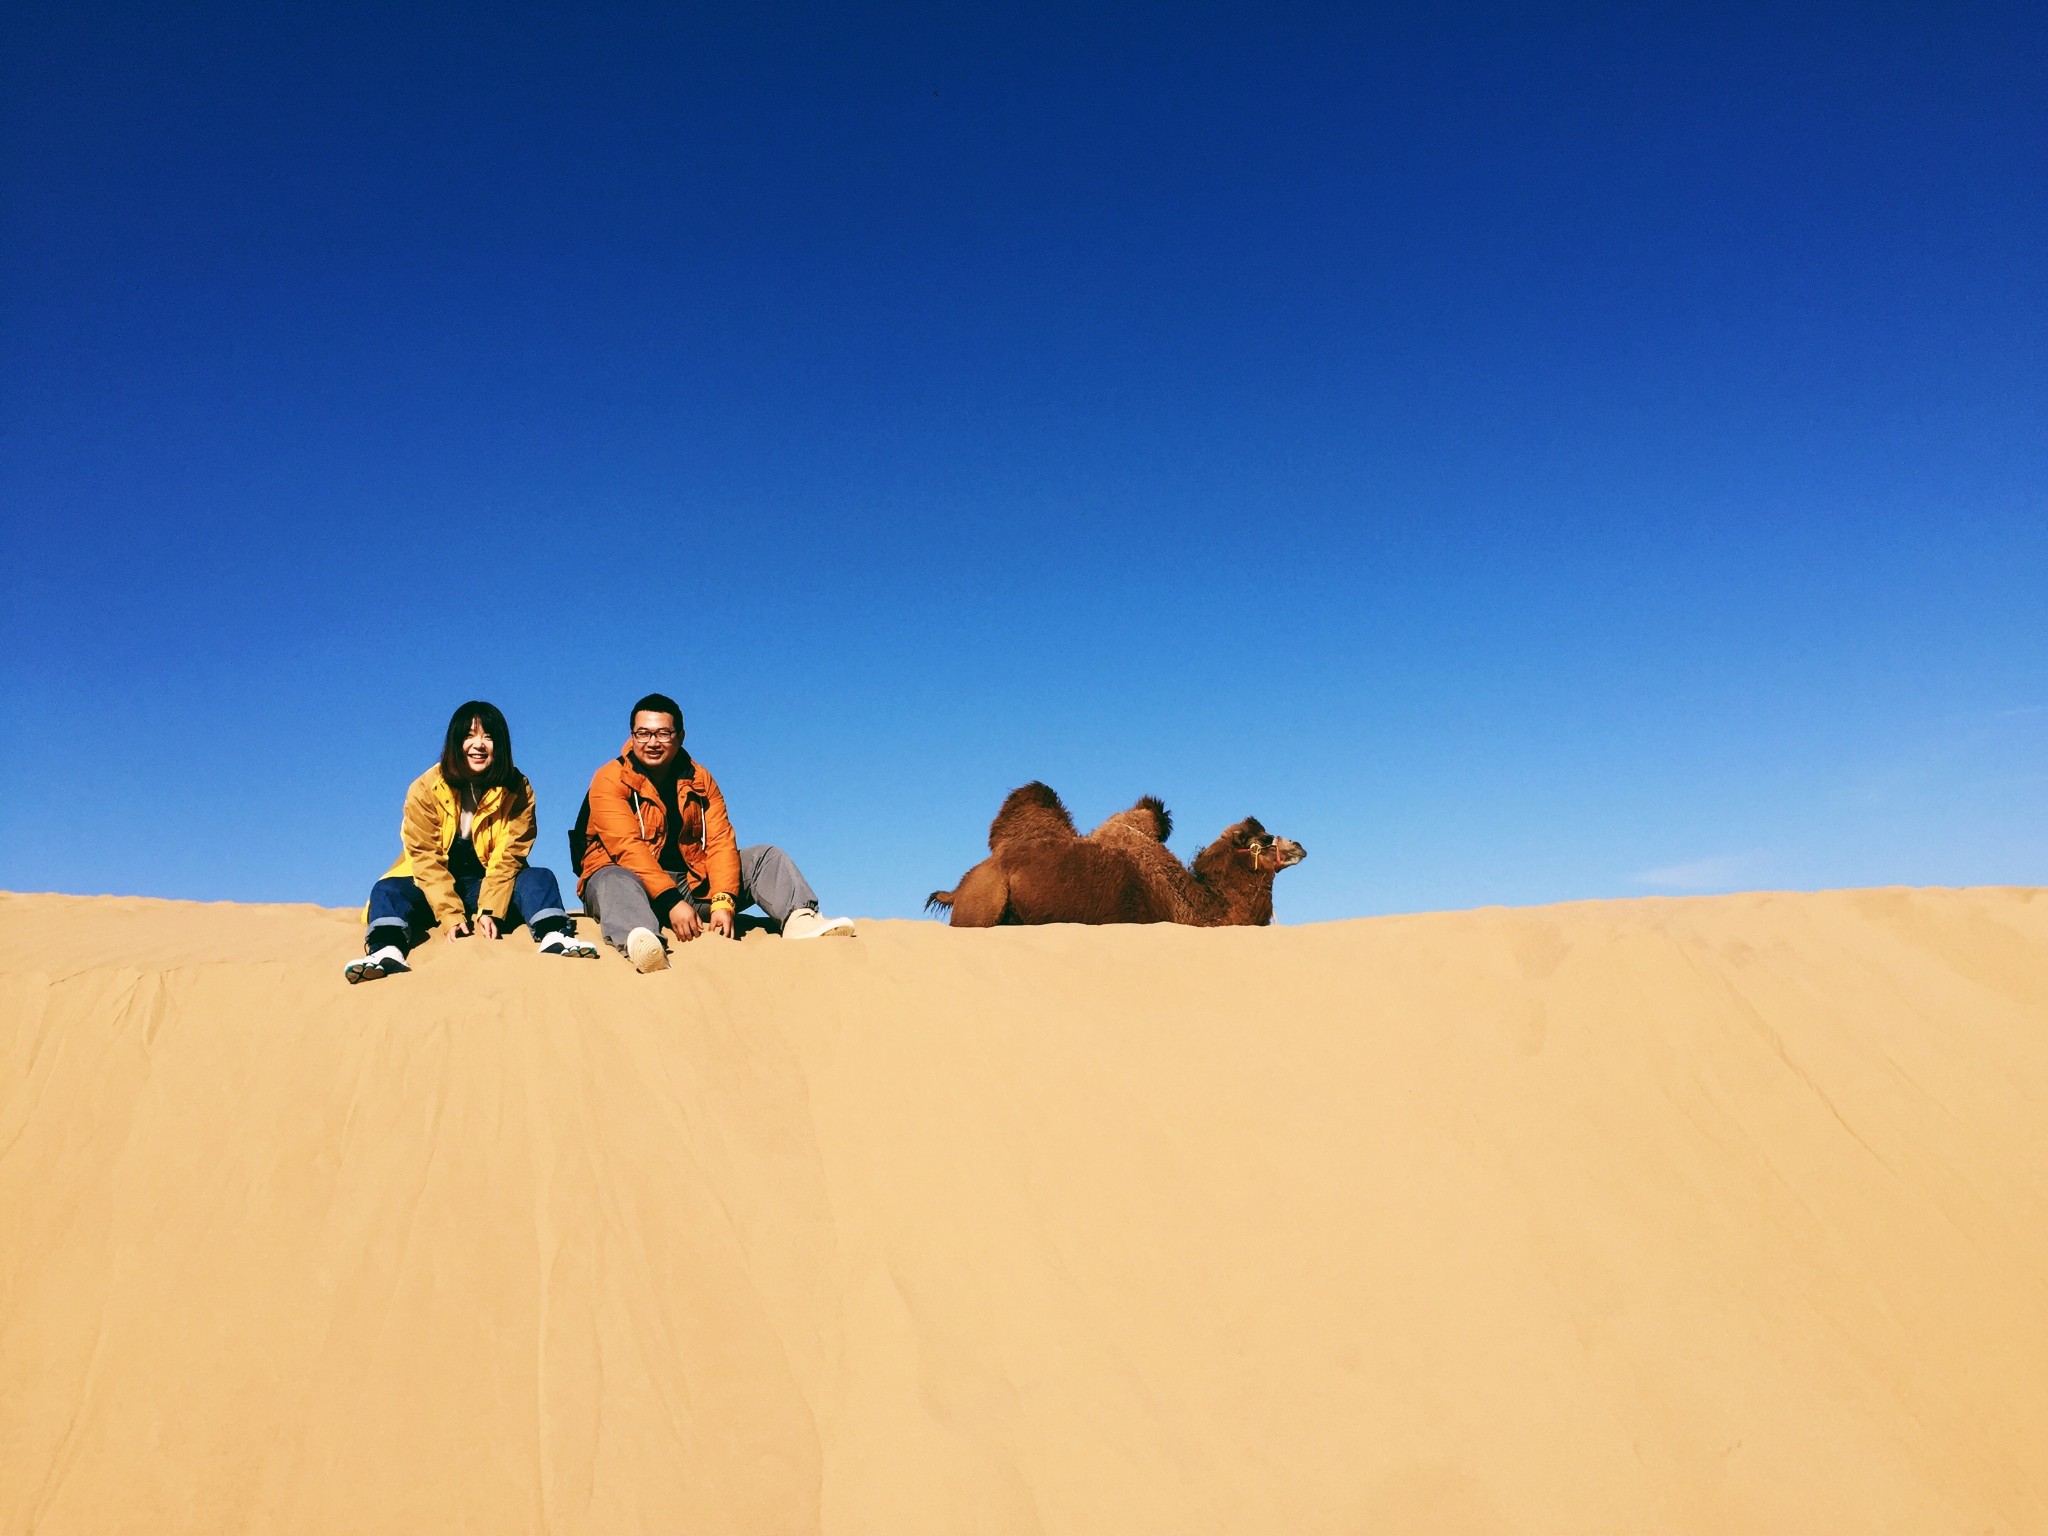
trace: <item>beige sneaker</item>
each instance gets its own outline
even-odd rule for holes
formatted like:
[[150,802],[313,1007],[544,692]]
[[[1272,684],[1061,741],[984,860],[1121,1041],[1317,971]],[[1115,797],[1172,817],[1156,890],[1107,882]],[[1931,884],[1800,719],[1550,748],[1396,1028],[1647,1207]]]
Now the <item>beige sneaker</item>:
[[782,936],[787,939],[809,939],[830,936],[855,936],[855,926],[852,919],[843,917],[823,918],[813,909],[798,909],[787,916],[782,925]]
[[669,968],[669,961],[666,951],[658,935],[644,927],[637,927],[629,933],[626,946],[627,957],[638,972],[648,973]]

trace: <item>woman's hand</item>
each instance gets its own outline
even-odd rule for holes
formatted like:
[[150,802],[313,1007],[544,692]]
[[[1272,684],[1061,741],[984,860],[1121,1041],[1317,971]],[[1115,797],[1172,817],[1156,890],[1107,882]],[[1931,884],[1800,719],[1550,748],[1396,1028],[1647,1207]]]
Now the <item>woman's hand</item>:
[[678,942],[689,942],[701,933],[703,924],[690,901],[686,897],[676,903],[668,918],[669,925]]
[[708,925],[712,931],[727,939],[734,938],[734,915],[731,909],[723,907],[714,907],[708,917]]
[[474,920],[474,932],[488,939],[495,940],[500,936],[497,920],[490,913],[479,913]]
[[466,921],[451,924],[447,933],[447,939],[451,942],[466,936],[470,933],[470,924]]

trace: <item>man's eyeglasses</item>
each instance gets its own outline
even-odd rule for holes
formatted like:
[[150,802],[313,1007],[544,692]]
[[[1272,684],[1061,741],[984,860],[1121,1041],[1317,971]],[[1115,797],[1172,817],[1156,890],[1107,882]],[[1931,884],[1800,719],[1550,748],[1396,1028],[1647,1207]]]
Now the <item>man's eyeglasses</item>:
[[635,728],[630,732],[634,740],[645,743],[673,741],[678,733],[672,728],[649,729],[643,728]]

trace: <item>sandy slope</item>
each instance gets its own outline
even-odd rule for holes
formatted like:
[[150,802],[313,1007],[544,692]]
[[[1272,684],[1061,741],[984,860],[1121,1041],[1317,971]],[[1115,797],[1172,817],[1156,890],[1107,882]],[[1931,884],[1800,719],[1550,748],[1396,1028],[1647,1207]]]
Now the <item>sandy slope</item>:
[[432,948],[414,977],[345,989],[353,918],[327,910],[0,895],[0,1530],[50,1532],[1430,1532],[2048,1532],[2048,892],[1865,891],[1499,910],[1262,931],[949,929],[874,922],[858,942],[698,944],[669,975],[541,959],[519,941]]

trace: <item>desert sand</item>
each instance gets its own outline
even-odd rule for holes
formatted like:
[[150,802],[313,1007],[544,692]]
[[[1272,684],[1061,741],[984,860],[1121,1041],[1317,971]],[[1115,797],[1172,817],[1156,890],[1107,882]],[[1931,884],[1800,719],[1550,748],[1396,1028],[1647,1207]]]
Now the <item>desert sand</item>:
[[414,974],[348,989],[339,975],[361,932],[346,911],[0,895],[0,1528],[10,1532],[1320,1533],[2036,1533],[2048,1531],[2048,891],[1871,891],[1580,904],[1263,929],[952,929],[871,921],[854,942],[693,944],[666,975],[537,956],[525,939],[428,946]]

